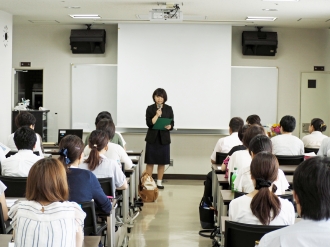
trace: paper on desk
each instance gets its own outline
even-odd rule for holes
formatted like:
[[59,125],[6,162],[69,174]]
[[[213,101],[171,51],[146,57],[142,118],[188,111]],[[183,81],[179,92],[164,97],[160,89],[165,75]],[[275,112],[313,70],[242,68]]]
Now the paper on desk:
[[6,198],[6,203],[8,208],[12,207],[14,204],[18,199],[17,198],[13,199]]
[[221,167],[221,166],[217,166],[217,167],[220,171]]
[[5,145],[4,144],[0,142],[0,147],[3,151],[5,155],[10,151],[10,148]]

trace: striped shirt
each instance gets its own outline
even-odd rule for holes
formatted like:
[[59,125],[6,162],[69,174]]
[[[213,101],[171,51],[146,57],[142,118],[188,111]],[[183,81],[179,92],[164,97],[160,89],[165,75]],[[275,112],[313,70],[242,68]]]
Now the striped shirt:
[[83,230],[84,219],[86,215],[77,203],[65,201],[66,202],[54,202],[44,207],[44,212],[41,211],[42,205],[35,201],[20,201],[12,206],[9,212],[9,216],[12,220],[11,224],[15,232],[15,247],[35,247],[39,246],[56,247],[76,247],[76,233],[79,229],[79,225]]

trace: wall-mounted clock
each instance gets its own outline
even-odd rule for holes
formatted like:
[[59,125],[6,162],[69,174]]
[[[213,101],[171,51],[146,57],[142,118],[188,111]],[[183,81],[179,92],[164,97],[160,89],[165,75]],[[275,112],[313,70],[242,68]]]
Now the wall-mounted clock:
[[9,43],[9,27],[8,29],[7,24],[3,29],[3,43],[5,47],[7,47]]

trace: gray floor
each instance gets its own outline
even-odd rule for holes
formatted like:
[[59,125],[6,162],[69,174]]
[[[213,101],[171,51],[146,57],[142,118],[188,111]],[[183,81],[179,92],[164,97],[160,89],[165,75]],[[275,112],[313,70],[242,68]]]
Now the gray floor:
[[212,247],[211,239],[199,236],[198,232],[201,228],[200,227],[198,206],[203,194],[203,181],[198,181],[186,180],[182,181],[178,180],[168,180],[163,183],[165,190],[160,190],[159,197],[155,203],[145,203],[139,215],[136,220],[130,234],[129,247],[165,247],[169,246],[174,247]]

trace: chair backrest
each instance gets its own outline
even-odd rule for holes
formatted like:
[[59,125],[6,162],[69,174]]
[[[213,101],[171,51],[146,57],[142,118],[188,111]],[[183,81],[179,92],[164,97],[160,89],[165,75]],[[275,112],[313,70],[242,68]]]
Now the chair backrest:
[[229,176],[230,174],[229,178],[230,176],[229,185],[229,190],[231,190],[232,186],[232,180],[233,172],[230,172]]
[[316,155],[318,153],[319,149],[317,148],[306,148],[305,146],[304,151],[305,153],[309,153],[314,152]]
[[5,192],[6,197],[25,197],[26,189],[26,185],[27,177],[14,177],[4,176],[0,176],[0,181],[1,181],[5,184],[7,188]]
[[237,191],[235,191],[234,194],[234,199],[235,199],[241,196],[248,194],[248,193]]
[[304,155],[276,155],[277,159],[278,159],[279,165],[298,165],[302,162],[304,161]]
[[106,195],[109,196],[110,196],[114,197],[113,190],[114,192],[112,181],[112,177],[108,177],[106,178],[98,178],[99,184],[100,182],[101,187]]
[[80,204],[82,209],[86,214],[86,216],[84,220],[84,235],[86,236],[96,234],[97,230],[97,220],[96,216],[95,209],[94,201],[89,201],[85,202],[77,203]]
[[270,232],[281,228],[286,227],[285,225],[281,226],[256,225],[246,224],[235,222],[225,220],[225,247],[254,247],[255,245],[255,241],[259,241],[265,234]]
[[228,155],[228,153],[226,153],[216,152],[216,164],[222,164],[224,160]]
[[2,206],[0,202],[0,234],[6,234],[6,228],[3,215]]

